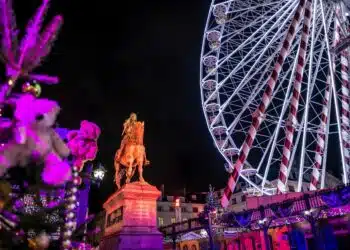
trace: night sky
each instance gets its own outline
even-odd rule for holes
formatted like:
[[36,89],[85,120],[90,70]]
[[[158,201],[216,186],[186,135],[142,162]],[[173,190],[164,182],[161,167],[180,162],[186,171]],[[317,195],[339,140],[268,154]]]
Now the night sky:
[[[101,205],[115,189],[113,181],[114,176],[113,157],[120,144],[123,121],[128,117],[130,112],[136,112],[140,120],[145,120],[145,142],[147,155],[152,165],[144,171],[145,179],[152,184],[158,186],[165,183],[165,190],[169,193],[176,193],[185,187],[189,191],[207,191],[209,182],[218,188],[224,187],[226,180],[224,161],[216,150],[206,125],[201,106],[199,82],[199,65],[202,39],[207,15],[211,0],[155,1],[80,1],[53,0],[48,17],[61,12],[66,20],[51,55],[37,72],[44,72],[61,77],[61,85],[44,87],[42,96],[58,100],[62,108],[59,122],[61,127],[78,128],[80,121],[86,119],[96,123],[103,129],[99,142],[99,152],[96,161],[102,163],[108,169],[108,174],[100,188],[94,187],[91,193],[91,210],[96,211],[101,210]],[[41,1],[37,0],[14,1],[19,25],[23,29],[24,19],[26,22]]]

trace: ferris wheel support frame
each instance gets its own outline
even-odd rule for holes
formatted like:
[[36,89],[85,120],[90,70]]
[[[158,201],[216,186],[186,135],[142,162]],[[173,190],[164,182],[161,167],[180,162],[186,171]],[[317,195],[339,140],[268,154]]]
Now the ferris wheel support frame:
[[[308,0],[305,5],[301,39],[297,56],[298,60],[297,69],[294,77],[293,88],[292,96],[290,104],[290,108],[285,129],[285,134],[282,157],[280,162],[279,175],[277,182],[277,193],[283,193],[287,192],[287,185],[292,161],[291,156],[291,152],[294,144],[294,137],[295,129],[298,125],[297,113],[300,105],[301,89],[302,82],[304,74],[305,64],[307,60],[306,56],[306,52],[309,41],[310,34],[310,28],[311,20],[313,12],[311,10],[313,4],[313,0]],[[310,85],[308,83],[307,90],[307,97],[308,99]],[[307,113],[308,104],[308,100],[306,100],[307,106],[305,112]],[[309,71],[312,71],[311,63],[309,66]],[[310,59],[313,60],[313,54],[311,54]]]
[[[260,91],[267,85],[263,84],[259,87],[258,91],[256,88],[252,91],[252,95],[246,103],[242,110],[236,118],[235,120],[238,121],[240,117],[248,106],[249,101],[253,100],[257,95],[259,91]],[[256,176],[262,179],[262,180],[264,184],[261,189],[259,187],[258,190],[268,195],[272,195],[264,190],[264,186],[267,180],[267,173],[269,173],[265,171],[264,177],[258,174]],[[281,84],[276,87],[276,89],[275,93],[281,88]],[[259,172],[259,170],[263,161],[261,161],[257,169],[257,172]],[[293,64],[294,65],[295,64],[296,65],[292,68],[296,67],[297,61],[297,59],[296,58]],[[285,74],[283,81],[289,76],[289,74]],[[263,160],[268,152],[268,149],[264,153]],[[290,78],[289,83],[290,86],[292,83],[292,78]],[[244,178],[245,180],[247,179],[244,175],[240,175],[240,177]],[[289,16],[290,18],[293,14],[293,13],[292,11]],[[297,44],[294,44],[293,47],[297,47]],[[277,55],[273,55],[270,57],[274,57]],[[267,167],[268,169],[270,165],[267,165]],[[295,73],[291,72],[292,75]],[[272,147],[275,148],[276,145]],[[287,23],[287,21],[283,22],[286,23]],[[268,145],[267,149],[269,148],[269,146]],[[289,90],[289,92],[287,91],[289,94],[290,92]],[[280,127],[276,127],[276,129],[278,128]],[[233,123],[234,122],[230,123],[233,124]],[[262,76],[264,75],[263,73]],[[258,86],[260,85],[255,85]]]
[[221,201],[223,207],[226,207],[233,192],[237,182],[242,166],[246,160],[256,136],[257,130],[260,126],[262,122],[263,117],[261,117],[265,112],[271,101],[272,94],[275,87],[277,83],[277,78],[281,70],[286,57],[289,52],[291,43],[296,35],[296,29],[300,23],[301,15],[304,11],[305,5],[305,0],[301,0],[295,13],[295,15],[290,25],[285,39],[281,50],[276,63],[267,83],[266,88],[263,95],[262,100],[257,110],[257,116],[254,117],[249,129],[247,136],[245,140],[241,149],[239,157],[234,166],[233,172],[231,173]]
[[[350,101],[349,90],[349,48],[346,48],[341,51],[340,50],[341,73],[341,79],[342,83],[341,90],[342,95],[341,102],[342,108],[341,112],[342,114],[341,118],[342,126],[342,132],[344,148],[344,155],[346,159],[346,173],[343,174],[349,179],[350,161],[350,147],[349,149],[350,141],[350,122],[349,118],[350,114],[349,99]],[[347,33],[343,28],[343,24],[346,23],[346,17],[344,13],[346,12],[344,4],[338,4],[337,6],[336,17],[339,11],[341,14],[342,20],[337,22],[339,27],[339,44],[341,40],[340,31],[344,32],[343,33],[343,39],[346,38]]]
[[297,191],[300,192],[302,187],[303,180],[303,176],[305,160],[306,140],[307,131],[308,119],[309,106],[311,94],[310,87],[311,89],[312,69],[313,54],[314,44],[313,42],[315,38],[315,24],[316,20],[315,16],[316,14],[317,0],[314,0],[312,4],[313,4],[312,20],[312,24],[311,45],[310,51],[309,66],[308,78],[307,87],[306,102],[305,115],[305,120],[303,126],[303,133],[301,151],[301,158],[299,168],[299,173]]
[[[320,53],[319,57],[316,64],[315,72],[318,72],[319,70],[322,58],[322,54]],[[314,89],[314,87],[316,83],[316,76],[314,73],[314,77],[311,77],[312,80],[310,89],[310,93],[312,93]],[[298,132],[297,141],[296,139],[296,144],[298,144],[301,136],[302,134],[302,132],[304,132],[303,134],[308,131],[306,129],[305,131],[301,129]],[[306,113],[304,112],[301,124],[303,124],[303,127],[306,122],[305,115]],[[297,148],[296,146],[293,150],[292,156],[293,160],[297,150]],[[318,40],[319,36],[321,33],[322,29],[321,28],[318,32],[318,33],[315,40]],[[323,42],[321,49],[321,51],[324,51],[326,45]],[[304,173],[304,165],[302,165],[302,169],[299,168],[300,172],[301,170],[303,175]],[[331,24],[331,20],[328,24],[328,28],[329,28]],[[306,152],[306,150],[304,150],[304,155]],[[302,148],[305,148],[305,146],[303,147],[302,145]],[[330,105],[329,103],[328,105]]]
[[[320,61],[322,60],[322,56],[321,53],[317,62],[315,71],[316,73],[319,69],[320,67]],[[314,89],[314,87],[316,83],[316,77],[312,78],[312,79],[310,92],[312,93]],[[300,139],[301,135],[304,134],[302,129],[299,129],[298,134],[296,140],[296,144],[298,144]],[[303,117],[300,124],[302,124],[303,127],[306,122],[306,114],[304,111],[303,116]],[[297,151],[297,147],[295,147],[293,148],[292,157],[291,157],[293,160]],[[323,51],[325,44],[322,44],[322,48],[321,50]],[[316,40],[318,37],[319,36],[316,36]],[[290,172],[290,167],[289,170]],[[289,171],[288,174],[289,176]],[[303,170],[304,171],[304,167]],[[302,173],[304,174],[304,172]]]
[[[333,68],[333,62],[329,46],[329,40],[327,35],[325,37],[327,49],[327,53],[329,62],[329,67],[331,86],[333,95],[335,111],[336,113],[336,119],[338,130],[338,134],[340,146],[340,151],[342,160],[341,162],[343,170],[343,180],[344,184],[348,184],[348,179],[346,165],[344,153],[344,147],[342,134],[339,108],[338,104],[336,88],[335,83],[335,78]],[[322,0],[317,0],[320,2],[322,19],[322,24],[326,35],[327,33],[327,30],[325,16],[323,3]]]
[[[276,148],[279,132],[282,126],[282,121],[286,111],[288,110],[288,104],[291,98],[291,97],[287,98],[285,98],[282,106],[282,110],[274,133],[273,143],[270,151],[269,156],[264,173],[264,178],[262,184],[262,188],[264,188],[265,184],[269,171],[272,159]],[[286,93],[286,96],[290,96],[290,93],[292,88],[293,83],[293,79],[294,78],[290,77]],[[293,63],[293,67],[291,73],[292,77],[295,73],[298,62],[298,60],[296,56]],[[298,52],[296,53],[299,53],[300,47],[299,45],[298,47]]]
[[[329,94],[329,99],[327,105],[327,119],[325,131],[324,143],[322,166],[320,189],[324,189],[325,185],[326,168],[327,162],[327,153],[324,153],[324,152],[328,152],[328,145],[330,126],[330,119],[332,103],[332,89],[330,86],[328,92],[329,90],[328,96]],[[336,8],[335,15],[336,19],[335,24],[335,29],[334,38],[333,42],[335,46],[338,44],[339,36],[340,35],[338,30],[337,31],[338,26],[343,32],[343,28],[339,19],[338,14],[339,14]],[[310,190],[312,190],[312,184],[311,186],[312,180],[310,183]],[[333,66],[335,69],[335,61],[333,61]],[[337,105],[336,103],[333,105]],[[332,56],[335,57],[335,55]]]
[[[296,153],[297,147],[294,147],[292,151],[291,159],[290,163],[288,167],[288,174],[289,176],[291,163],[293,161]],[[275,148],[274,146],[272,153],[270,150],[270,153],[272,155],[268,157],[271,158],[268,162],[266,168],[270,168],[271,163],[273,156]],[[299,128],[298,133],[296,139],[296,143],[294,144],[298,144],[301,136],[302,130],[300,129]],[[317,72],[320,66],[320,62],[322,58],[322,55],[320,55],[317,61],[316,68],[316,70]],[[316,76],[315,78],[312,78],[311,87],[311,92],[313,91],[316,80]],[[305,122],[305,113],[304,111],[300,124],[304,124]],[[318,39],[321,33],[321,30],[319,30],[316,36],[316,40]],[[265,176],[267,176],[269,169],[266,171],[265,169]],[[296,56],[294,63],[295,64],[297,64],[297,58]],[[292,78],[291,77],[289,84],[291,84],[291,81],[294,79]],[[275,128],[279,130],[281,129],[281,125],[280,127]],[[306,59],[310,59],[310,54],[308,54],[308,58]],[[325,45],[323,43],[322,46],[323,50]],[[296,67],[296,65],[292,67]],[[290,101],[290,97],[289,100],[287,101]],[[282,118],[280,119],[283,119],[283,115]]]

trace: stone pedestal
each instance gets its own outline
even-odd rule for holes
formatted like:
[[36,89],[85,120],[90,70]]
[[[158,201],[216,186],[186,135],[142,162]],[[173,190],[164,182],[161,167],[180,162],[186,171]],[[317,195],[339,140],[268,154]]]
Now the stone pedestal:
[[105,202],[103,206],[106,211],[106,214],[104,236],[100,245],[100,250],[134,250],[138,249],[157,250],[163,250],[163,235],[158,231],[156,217],[157,206],[156,202],[161,193],[157,188],[147,183],[135,182],[126,185],[115,193]]

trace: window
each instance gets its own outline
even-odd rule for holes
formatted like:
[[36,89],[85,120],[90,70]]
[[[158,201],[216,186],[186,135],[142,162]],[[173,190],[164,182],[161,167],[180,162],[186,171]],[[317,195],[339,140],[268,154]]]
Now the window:
[[186,208],[184,207],[182,207],[181,210],[181,212],[187,212]]
[[232,202],[231,200],[232,205],[237,204],[237,199],[236,198],[232,198]]
[[192,210],[193,213],[198,213],[198,207],[193,207]]
[[169,210],[170,212],[174,212],[174,207],[172,206],[170,206]]
[[162,217],[158,217],[158,224],[159,226],[163,226],[164,224],[164,219]]
[[182,218],[183,221],[187,221],[189,219],[185,218]]
[[176,222],[176,219],[175,218],[171,218],[171,222],[172,224]]
[[157,211],[161,212],[162,210],[163,212],[163,207],[162,206],[158,206],[157,209]]
[[290,185],[288,187],[290,192],[295,192],[294,186]]
[[241,201],[244,202],[246,201],[246,196],[244,194],[241,198]]

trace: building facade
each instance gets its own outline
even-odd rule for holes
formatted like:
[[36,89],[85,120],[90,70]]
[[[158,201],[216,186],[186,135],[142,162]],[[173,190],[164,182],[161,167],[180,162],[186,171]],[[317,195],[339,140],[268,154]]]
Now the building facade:
[[191,194],[183,196],[169,196],[163,195],[157,202],[157,226],[159,227],[164,226],[178,222],[185,221],[189,219],[198,217],[198,213],[202,212],[204,208],[205,199],[203,199],[205,195],[203,192],[198,194]]

